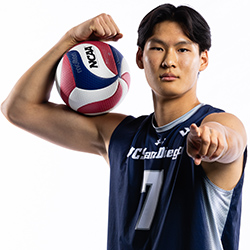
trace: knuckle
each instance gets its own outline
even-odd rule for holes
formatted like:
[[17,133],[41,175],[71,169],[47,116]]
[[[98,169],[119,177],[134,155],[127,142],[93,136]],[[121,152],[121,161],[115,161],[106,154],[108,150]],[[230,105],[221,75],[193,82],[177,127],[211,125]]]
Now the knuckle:
[[226,147],[226,143],[222,140],[220,143],[220,148],[224,150]]
[[211,142],[210,143],[211,147],[217,147],[218,143],[217,144],[217,139],[218,138],[215,137],[211,138]]
[[208,146],[210,143],[210,142],[209,138],[204,138],[202,139],[202,143],[204,146]]
[[208,125],[203,125],[203,127],[202,127],[204,132],[206,133],[210,133],[212,129],[207,126]]
[[213,154],[213,158],[218,158],[220,155],[220,153],[221,152],[217,151]]
[[111,16],[109,14],[103,13],[98,16],[98,17],[102,19],[103,20],[110,20]]
[[106,17],[108,15],[105,13],[101,13],[101,14],[97,16],[99,17]]
[[224,148],[226,148],[222,145],[220,145],[214,154],[215,157],[217,157],[221,156],[224,151]]

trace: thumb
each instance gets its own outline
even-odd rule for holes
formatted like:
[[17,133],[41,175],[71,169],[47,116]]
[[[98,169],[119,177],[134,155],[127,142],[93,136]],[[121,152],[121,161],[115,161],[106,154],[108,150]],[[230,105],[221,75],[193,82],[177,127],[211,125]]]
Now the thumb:
[[112,36],[105,39],[105,41],[115,41],[115,42],[122,38],[123,36],[123,34],[122,33],[118,33],[114,36]]

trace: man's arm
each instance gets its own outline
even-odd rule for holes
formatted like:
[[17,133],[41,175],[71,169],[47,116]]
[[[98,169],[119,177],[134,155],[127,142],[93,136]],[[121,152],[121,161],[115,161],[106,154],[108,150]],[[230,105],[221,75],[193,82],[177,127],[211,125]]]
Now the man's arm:
[[60,41],[25,73],[16,84],[7,98],[2,104],[1,109],[3,113],[9,121],[18,126],[47,140],[71,149],[103,155],[107,159],[107,149],[110,137],[114,129],[125,116],[116,114],[109,114],[97,117],[86,117],[75,112],[64,105],[57,105],[49,102],[48,100],[54,81],[55,72],[62,55],[72,47],[82,41],[91,40],[95,40],[116,41],[123,36],[110,16],[105,14],[102,14],[81,24],[73,28],[64,35]]
[[207,116],[201,123],[200,127],[198,127],[194,124],[191,125],[189,134],[187,140],[187,153],[193,158],[196,165],[201,164],[209,179],[218,186],[224,189],[230,190],[237,184],[242,174],[243,158],[243,154],[246,146],[247,140],[246,132],[243,125],[239,119],[231,114],[225,113],[216,113]]

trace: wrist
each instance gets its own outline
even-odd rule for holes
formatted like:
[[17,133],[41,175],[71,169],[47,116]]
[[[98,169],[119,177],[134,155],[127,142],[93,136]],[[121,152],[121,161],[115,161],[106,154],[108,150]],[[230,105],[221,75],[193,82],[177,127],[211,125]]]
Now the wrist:
[[72,32],[70,29],[69,31],[64,34],[64,35],[59,41],[59,42],[55,45],[60,47],[66,52],[73,47],[78,44],[80,43],[72,36]]

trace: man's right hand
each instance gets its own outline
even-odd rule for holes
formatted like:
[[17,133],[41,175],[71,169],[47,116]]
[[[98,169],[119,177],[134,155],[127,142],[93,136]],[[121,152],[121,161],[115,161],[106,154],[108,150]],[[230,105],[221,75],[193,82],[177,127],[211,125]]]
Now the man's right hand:
[[123,37],[118,27],[110,15],[106,14],[101,14],[99,15],[86,21],[71,29],[68,33],[70,36],[74,44],[76,44],[83,41],[92,40],[112,41],[116,41]]

